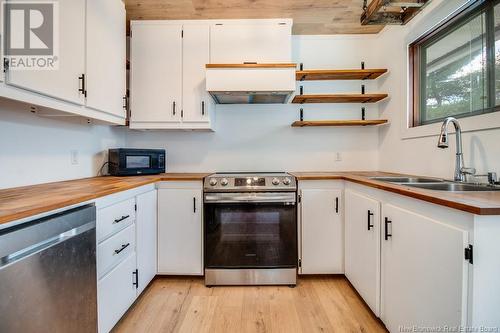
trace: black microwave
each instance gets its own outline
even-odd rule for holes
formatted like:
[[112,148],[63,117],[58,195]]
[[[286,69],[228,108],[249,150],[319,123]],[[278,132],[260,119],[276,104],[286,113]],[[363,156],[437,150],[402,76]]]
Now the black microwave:
[[166,151],[163,149],[142,149],[121,148],[117,149],[109,149],[108,160],[109,165],[108,166],[109,174],[115,176],[139,175],[156,174],[165,172],[166,156]]

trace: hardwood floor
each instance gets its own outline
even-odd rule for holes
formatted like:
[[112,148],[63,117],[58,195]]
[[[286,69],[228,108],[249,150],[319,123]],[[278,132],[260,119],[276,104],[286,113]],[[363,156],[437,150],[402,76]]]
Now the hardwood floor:
[[371,333],[388,331],[372,313],[343,276],[315,277],[301,277],[296,288],[290,288],[286,286],[252,287],[221,287],[205,288],[203,278],[180,277],[157,277],[116,326],[113,332],[232,332],[364,332]]

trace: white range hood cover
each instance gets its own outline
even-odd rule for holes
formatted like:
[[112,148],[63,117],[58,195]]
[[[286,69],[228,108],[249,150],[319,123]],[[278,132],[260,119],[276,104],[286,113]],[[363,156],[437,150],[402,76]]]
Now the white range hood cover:
[[208,64],[206,76],[206,88],[217,104],[282,104],[287,103],[290,96],[294,93],[296,85],[295,80],[296,64]]

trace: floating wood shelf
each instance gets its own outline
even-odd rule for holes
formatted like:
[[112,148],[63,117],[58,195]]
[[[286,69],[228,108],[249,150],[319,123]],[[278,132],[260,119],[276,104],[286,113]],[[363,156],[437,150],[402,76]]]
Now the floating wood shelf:
[[387,120],[320,120],[316,121],[296,121],[292,123],[292,127],[324,127],[329,126],[334,127],[357,126],[373,126],[385,124],[389,121]]
[[225,68],[279,68],[296,68],[298,64],[292,63],[245,63],[241,64],[207,64],[205,65],[207,69],[211,69],[218,68],[216,69]]
[[327,80],[371,80],[376,79],[388,71],[385,69],[349,69],[347,70],[304,70],[296,72],[296,80],[299,81]]
[[323,95],[317,94],[312,95],[296,95],[291,103],[297,104],[312,103],[374,103],[382,100],[388,97],[388,94],[327,94]]

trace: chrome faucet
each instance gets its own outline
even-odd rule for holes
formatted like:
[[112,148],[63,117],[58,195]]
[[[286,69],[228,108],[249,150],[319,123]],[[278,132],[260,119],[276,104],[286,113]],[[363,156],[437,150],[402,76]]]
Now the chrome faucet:
[[467,175],[475,175],[476,171],[474,168],[468,168],[464,167],[464,161],[462,147],[462,141],[461,128],[458,120],[452,117],[449,117],[444,120],[441,129],[438,142],[438,147],[444,149],[449,147],[448,126],[451,122],[454,126],[456,134],[456,158],[454,179],[455,181],[466,182]]

